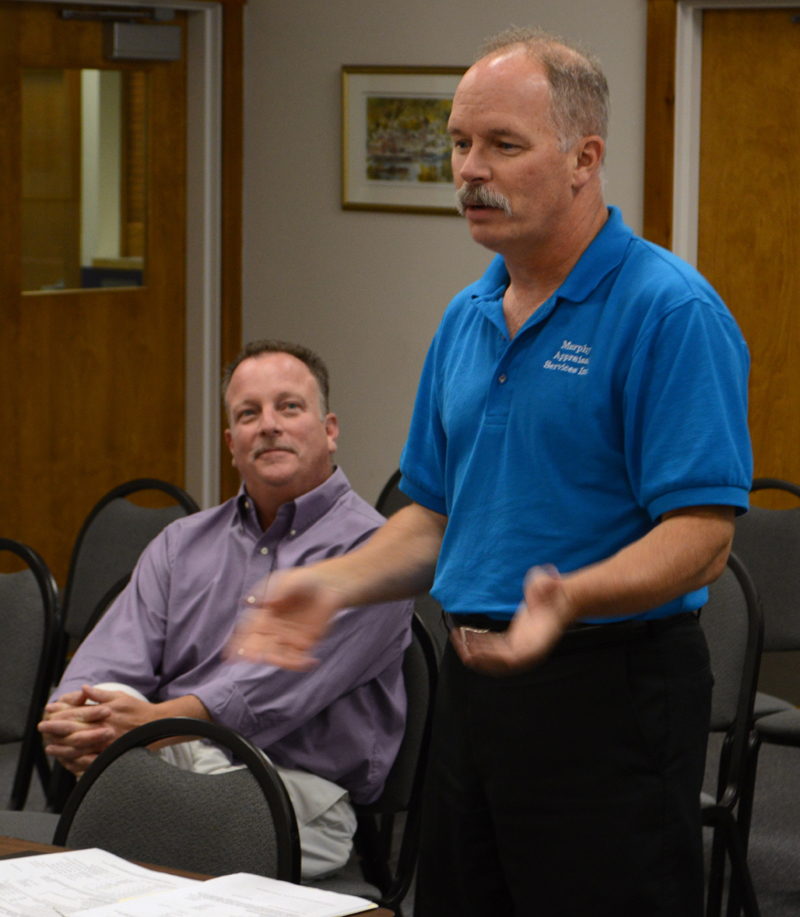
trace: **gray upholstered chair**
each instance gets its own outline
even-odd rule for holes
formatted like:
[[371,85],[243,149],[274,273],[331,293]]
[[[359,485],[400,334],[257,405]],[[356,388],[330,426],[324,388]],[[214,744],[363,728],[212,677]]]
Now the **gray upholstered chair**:
[[[777,510],[752,506],[748,513],[737,519],[734,549],[752,576],[761,600],[765,624],[764,653],[800,650],[800,505],[793,508]],[[795,711],[795,705],[786,700],[759,691],[756,698],[755,715],[757,720],[787,711]],[[779,491],[800,501],[800,486],[778,479],[760,478],[753,481],[752,491]],[[769,730],[771,726],[765,721],[759,725]],[[783,719],[779,718],[771,722],[781,723]]]
[[[73,652],[126,583],[142,552],[149,542],[172,521],[195,512],[199,509],[194,500],[179,487],[157,479],[134,479],[114,488],[95,505],[85,520],[74,545],[62,602],[60,633],[54,648],[53,683],[57,684],[63,673],[69,653]],[[47,795],[50,811],[60,812],[74,785],[74,777],[57,764],[50,779]],[[148,491],[166,495],[173,501],[171,505],[154,507],[139,506],[126,497]]]
[[[434,698],[438,673],[438,659],[433,641],[423,621],[416,614],[412,621],[412,641],[405,653],[403,670],[408,700],[406,731],[397,756],[380,797],[372,804],[355,806],[358,823],[355,839],[355,846],[362,876],[354,876],[349,868],[338,874],[310,883],[327,890],[369,898],[401,915],[401,904],[409,890],[416,865],[420,835],[421,796],[427,762]],[[406,819],[400,831],[394,831],[396,817]],[[400,837],[398,850],[393,852],[393,843],[398,833]]]
[[[737,520],[734,549],[752,577],[759,596],[764,618],[764,654],[800,650],[800,505],[787,509],[769,509],[755,506]],[[759,691],[755,703],[755,723],[746,783],[743,789],[739,820],[746,839],[749,832],[754,797],[758,756],[761,743],[800,747],[800,710],[789,701]],[[780,479],[760,478],[753,481],[752,491],[775,491],[800,500],[800,486]]]
[[743,787],[747,779],[750,742],[753,725],[753,708],[757,684],[763,636],[763,623],[756,590],[746,568],[732,553],[723,574],[709,589],[709,601],[700,613],[700,621],[709,646],[714,684],[712,699],[711,731],[725,733],[720,760],[716,797],[701,794],[703,824],[714,828],[707,902],[707,917],[717,917],[721,914],[726,853],[732,868],[730,907],[738,915],[740,901],[748,917],[759,917],[759,908],[746,859],[747,834],[737,816],[741,813]]
[[0,575],[0,696],[4,699],[0,709],[0,743],[21,743],[11,795],[8,808],[21,811],[25,804],[35,767],[46,789],[49,770],[37,728],[49,684],[49,671],[52,643],[58,610],[57,586],[46,564],[35,551],[18,541],[0,538],[0,552],[13,555],[25,565],[26,569]]
[[[299,835],[294,811],[281,778],[263,753],[238,733],[217,724],[189,718],[172,718],[153,722],[129,731],[98,756],[79,780],[64,809],[54,835],[54,843],[74,848],[99,847],[131,860],[216,876],[242,871],[299,883],[300,859]],[[176,768],[143,746],[176,736],[201,736],[228,750],[245,768],[208,776]]]
[[[126,576],[130,574],[147,544],[168,524],[178,518],[196,512],[199,508],[193,499],[179,487],[156,479],[136,479],[114,488],[95,505],[84,522],[73,548],[62,604],[62,638],[57,648],[55,678],[60,679],[68,650],[75,647],[83,637],[90,618],[105,595]],[[172,505],[150,508],[135,504],[126,497],[155,490],[172,498]]]

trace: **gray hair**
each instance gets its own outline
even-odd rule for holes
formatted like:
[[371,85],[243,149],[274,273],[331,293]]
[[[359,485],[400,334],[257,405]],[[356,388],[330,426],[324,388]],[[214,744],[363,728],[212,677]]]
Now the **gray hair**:
[[550,117],[564,153],[583,137],[597,135],[606,141],[609,112],[609,91],[607,82],[597,58],[584,49],[542,29],[513,27],[490,38],[481,47],[480,58],[496,54],[515,45],[522,45],[530,56],[543,66],[551,89],[550,100]]
[[224,371],[222,381],[222,399],[227,413],[228,407],[226,398],[228,388],[233,374],[236,369],[244,360],[270,353],[285,353],[296,358],[305,364],[315,378],[319,393],[320,411],[323,418],[329,413],[329,379],[327,367],[321,358],[312,350],[302,345],[278,340],[262,339],[247,343],[234,360],[227,364]]

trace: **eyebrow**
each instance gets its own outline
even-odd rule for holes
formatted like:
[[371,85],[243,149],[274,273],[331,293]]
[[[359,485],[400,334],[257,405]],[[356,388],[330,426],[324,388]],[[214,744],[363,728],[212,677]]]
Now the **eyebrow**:
[[[496,127],[491,129],[486,132],[486,136],[494,139],[503,138],[507,138],[522,139],[521,135],[517,132],[509,128]],[[451,136],[458,135],[466,135],[465,131],[456,125],[452,126],[448,126],[447,131]]]
[[299,392],[291,390],[284,390],[279,392],[277,396],[277,400],[279,401],[287,399],[291,399],[305,402],[305,396]]

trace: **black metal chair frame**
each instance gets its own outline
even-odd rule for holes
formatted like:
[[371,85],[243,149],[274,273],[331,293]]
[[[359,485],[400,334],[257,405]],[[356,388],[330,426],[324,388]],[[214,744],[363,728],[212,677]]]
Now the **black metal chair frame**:
[[[399,913],[401,903],[408,892],[413,876],[419,849],[421,822],[421,806],[423,786],[428,757],[438,672],[438,661],[433,639],[421,619],[415,613],[412,619],[412,633],[424,655],[428,681],[428,703],[416,763],[406,820],[398,853],[397,866],[393,876],[389,866],[394,822],[397,811],[387,806],[380,797],[375,803],[355,806],[358,824],[355,840],[356,849],[361,861],[361,868],[366,880],[381,889],[379,904]],[[392,774],[391,770],[386,784],[391,784]]]
[[277,878],[295,883],[300,883],[301,855],[298,827],[294,811],[284,784],[277,772],[261,750],[235,731],[209,721],[185,717],[174,717],[155,721],[133,729],[115,741],[95,759],[77,783],[65,806],[55,832],[53,843],[60,846],[66,846],[72,822],[84,799],[98,777],[115,761],[129,750],[177,736],[188,736],[206,738],[227,748],[237,760],[244,764],[259,784],[273,816],[277,847]]
[[[762,738],[758,728],[759,719],[756,717],[753,729],[749,737],[746,774],[743,776],[737,818],[745,856],[747,852],[753,810],[758,761]],[[777,478],[764,477],[754,479],[751,486],[751,493],[762,490],[775,490],[787,492],[800,499],[800,486],[792,482]],[[729,917],[736,917],[739,912],[738,894],[734,888],[729,904],[728,913]],[[791,706],[787,703],[787,708]]]
[[375,504],[376,510],[385,516],[384,509],[387,502],[398,488],[403,473],[398,468],[392,475],[382,489],[380,494]]
[[40,660],[33,689],[9,804],[11,810],[23,810],[27,798],[33,771],[35,767],[46,792],[50,773],[49,767],[37,727],[46,700],[50,682],[52,658],[52,648],[58,621],[58,589],[52,574],[41,556],[27,545],[12,539],[0,538],[0,551],[7,551],[19,557],[33,573],[41,595],[44,619]]
[[715,803],[701,807],[703,824],[714,828],[706,915],[712,917],[721,914],[726,852],[731,863],[732,875],[728,914],[737,914],[742,906],[747,917],[760,917],[760,912],[747,861],[747,833],[738,817],[742,812],[743,793],[748,779],[753,729],[753,712],[763,640],[763,617],[753,580],[740,560],[732,553],[727,563],[735,575],[744,595],[748,612],[748,640],[742,672],[735,721],[726,735],[720,759],[717,793]]
[[750,491],[751,493],[759,490],[770,489],[783,490],[790,493],[799,498],[800,498],[800,486],[791,482],[780,479],[764,477],[765,478],[757,478],[753,480]]

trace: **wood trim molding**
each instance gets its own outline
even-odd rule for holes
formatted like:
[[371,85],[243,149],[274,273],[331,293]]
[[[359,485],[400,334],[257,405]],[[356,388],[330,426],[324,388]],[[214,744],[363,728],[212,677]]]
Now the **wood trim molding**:
[[[223,0],[222,146],[222,250],[221,283],[220,348],[221,369],[237,355],[242,345],[242,230],[243,206],[243,5],[235,0]],[[232,465],[226,444],[221,442],[220,497],[224,500],[235,494],[239,487],[239,477]],[[223,411],[223,429],[228,425]]]
[[672,247],[673,225],[676,53],[678,8],[676,0],[648,0],[647,38],[644,194],[643,237],[668,249]]

